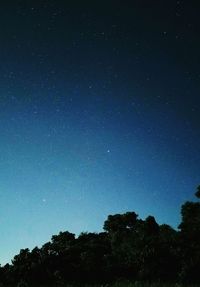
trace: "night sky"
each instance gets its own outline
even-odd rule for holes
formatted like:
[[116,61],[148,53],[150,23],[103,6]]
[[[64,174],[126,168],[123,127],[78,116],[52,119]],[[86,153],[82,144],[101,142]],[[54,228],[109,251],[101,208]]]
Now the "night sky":
[[197,1],[138,1],[51,1],[9,1],[5,0],[1,2],[0,17],[0,226],[0,264],[7,263],[22,248],[40,246],[49,240],[53,234],[67,230],[78,235],[82,231],[98,232],[102,230],[103,223],[109,214],[121,213],[134,210],[142,218],[152,214],[159,223],[167,223],[176,228],[180,220],[180,206],[187,200],[193,200],[196,187],[200,182],[200,6]]

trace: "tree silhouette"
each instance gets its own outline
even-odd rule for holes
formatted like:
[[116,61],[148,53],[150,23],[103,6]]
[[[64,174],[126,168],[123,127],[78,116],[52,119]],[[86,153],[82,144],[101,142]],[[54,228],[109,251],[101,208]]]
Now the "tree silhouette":
[[195,194],[197,198],[200,198],[200,184],[197,188],[197,190]]
[[[135,212],[128,212],[121,214],[109,215],[103,224],[104,232],[96,233],[82,233],[76,238],[74,234],[67,231],[52,236],[51,241],[44,244],[41,248],[35,247],[33,250],[25,249],[20,250],[19,254],[13,257],[12,264],[7,264],[0,268],[0,283],[4,286],[51,286],[67,284],[103,284],[113,282],[120,279],[129,280],[139,280],[151,282],[157,281],[162,282],[169,282],[200,283],[200,202],[187,202],[182,205],[181,212],[182,220],[179,226],[179,231],[175,230],[167,224],[158,224],[153,216],[149,216],[144,220],[139,218]],[[198,199],[200,198],[200,185],[195,194]]]
[[[182,268],[180,274],[181,280],[188,282],[196,282],[194,283],[200,282],[200,276],[199,272],[200,268],[200,202],[187,202],[182,206],[181,213],[182,217],[182,221],[178,228],[182,231],[180,232],[181,239],[182,261]],[[199,186],[195,194],[199,199],[200,195],[200,186]]]

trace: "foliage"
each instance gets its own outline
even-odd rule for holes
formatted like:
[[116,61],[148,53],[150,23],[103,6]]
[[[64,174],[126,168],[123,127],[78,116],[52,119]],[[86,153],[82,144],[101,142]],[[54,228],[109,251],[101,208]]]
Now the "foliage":
[[[182,220],[177,231],[166,224],[159,225],[153,216],[149,216],[142,221],[135,212],[128,212],[124,214],[109,215],[103,226],[105,232],[95,233],[81,233],[76,239],[75,235],[67,231],[52,236],[51,241],[46,243],[40,248],[36,247],[32,250],[26,249],[22,249],[19,254],[14,257],[11,264],[7,264],[0,268],[0,282],[1,286],[76,286],[89,284],[103,286],[111,286],[120,287],[127,286],[131,287],[182,286],[181,284],[200,284],[200,202],[186,202],[181,209]],[[200,199],[200,185],[195,195]]]

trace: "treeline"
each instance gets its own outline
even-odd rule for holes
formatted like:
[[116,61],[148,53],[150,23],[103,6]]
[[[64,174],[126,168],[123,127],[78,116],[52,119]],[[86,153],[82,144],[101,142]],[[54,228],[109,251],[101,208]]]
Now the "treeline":
[[[159,225],[153,216],[148,216],[145,220],[139,219],[135,212],[128,212],[124,214],[109,215],[104,224],[104,232],[98,233],[81,233],[76,239],[75,235],[67,231],[61,232],[57,235],[52,236],[51,241],[46,243],[40,248],[36,247],[31,251],[28,249],[22,249],[19,254],[14,257],[11,264],[7,264],[0,268],[0,284],[3,286],[19,286],[62,285],[67,283],[78,284],[90,284],[97,283],[104,284],[123,280],[157,282],[171,282],[200,283],[200,202],[186,202],[181,208],[182,221],[179,227],[178,231],[165,224]],[[197,198],[200,198],[200,187],[198,187],[196,194]]]

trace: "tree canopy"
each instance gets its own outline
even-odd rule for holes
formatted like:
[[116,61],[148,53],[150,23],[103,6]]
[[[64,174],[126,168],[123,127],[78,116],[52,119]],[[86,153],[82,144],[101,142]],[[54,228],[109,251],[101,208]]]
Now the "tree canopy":
[[[43,285],[50,286],[61,285],[65,283],[88,283],[106,283],[113,282],[120,279],[128,280],[157,281],[163,281],[193,283],[200,283],[200,202],[187,202],[182,205],[181,212],[182,220],[177,231],[167,224],[159,225],[153,216],[149,216],[145,219],[140,219],[135,212],[128,212],[121,214],[109,215],[105,221],[103,226],[104,232],[96,233],[81,233],[77,238],[74,234],[67,231],[61,232],[57,235],[53,235],[50,241],[46,243],[40,248],[36,247],[32,250],[26,248],[21,250],[18,255],[14,256],[11,264],[7,264],[0,268],[0,283],[4,286],[35,286]],[[195,194],[198,199],[200,198],[200,185]]]

